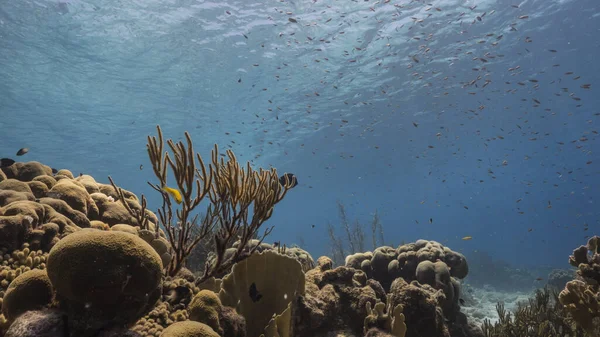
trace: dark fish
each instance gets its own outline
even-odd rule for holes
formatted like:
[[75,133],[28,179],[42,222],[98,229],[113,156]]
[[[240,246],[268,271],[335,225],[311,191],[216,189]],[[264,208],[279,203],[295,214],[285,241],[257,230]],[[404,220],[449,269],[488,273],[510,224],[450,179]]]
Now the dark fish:
[[0,159],[0,167],[7,167],[12,165],[16,162],[15,161],[9,158],[4,158]]
[[459,301],[461,305],[464,305],[465,303],[465,301],[461,298],[459,298]]
[[59,171],[57,169],[53,168],[51,168],[53,174],[55,174]]
[[27,148],[21,148],[21,150],[20,148],[16,154],[17,156],[21,156],[27,153],[28,153],[29,149]]
[[293,23],[297,23],[297,20],[293,18],[288,18],[289,22]]
[[280,184],[284,186],[285,186],[286,182],[286,177],[290,184],[291,184],[290,188],[292,188],[298,185],[298,181],[295,175],[291,173],[286,173],[280,177],[279,180]]
[[254,302],[258,302],[263,296],[257,289],[256,284],[253,282],[250,286],[249,291],[249,295],[252,301]]

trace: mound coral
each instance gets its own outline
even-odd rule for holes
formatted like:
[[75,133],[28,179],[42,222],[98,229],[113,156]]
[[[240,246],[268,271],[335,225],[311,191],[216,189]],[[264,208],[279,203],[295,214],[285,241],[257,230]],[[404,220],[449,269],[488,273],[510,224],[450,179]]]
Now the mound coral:
[[48,258],[48,274],[63,309],[69,314],[70,331],[80,331],[82,336],[110,325],[125,325],[132,324],[153,307],[161,293],[162,262],[154,249],[143,240],[132,234],[116,231],[101,231],[93,229],[85,229],[67,236],[58,242],[52,249]]
[[26,272],[17,277],[9,286],[3,298],[2,305],[2,312],[8,321],[12,321],[27,311],[40,309],[50,304],[53,296],[53,291],[51,283],[45,270],[35,269]]
[[193,321],[185,321],[183,322],[178,322],[173,324],[163,331],[163,333],[159,336],[164,337],[220,337],[211,327],[205,324]]
[[363,271],[343,266],[332,269],[333,261],[327,257],[320,257],[317,262],[317,267],[306,273],[306,294],[298,298],[296,309],[292,319],[294,328],[295,336],[327,336],[331,333],[348,334],[354,336],[362,335],[364,322],[367,315],[367,301],[374,305],[378,302],[385,301],[386,297],[385,291],[377,281],[368,279]]

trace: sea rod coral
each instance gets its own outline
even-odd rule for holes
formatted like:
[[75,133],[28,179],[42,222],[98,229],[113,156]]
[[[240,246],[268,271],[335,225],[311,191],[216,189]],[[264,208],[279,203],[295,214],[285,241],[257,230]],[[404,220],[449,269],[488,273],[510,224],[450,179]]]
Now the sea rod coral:
[[[160,126],[157,126],[158,137],[148,136],[147,148],[150,161],[159,184],[148,184],[161,194],[163,202],[158,214],[159,225],[164,228],[172,250],[172,258],[167,267],[167,274],[174,277],[184,265],[187,258],[197,244],[210,235],[214,235],[214,258],[207,262],[198,284],[213,276],[225,274],[236,263],[249,256],[256,248],[244,249],[249,241],[257,237],[262,224],[271,217],[275,205],[284,198],[292,183],[281,185],[276,169],[254,171],[249,162],[245,168],[239,163],[231,150],[226,151],[227,161],[220,157],[216,143],[212,152],[212,161],[207,168],[200,154],[194,152],[193,144],[189,133],[185,133],[186,142],[175,142],[169,138],[166,142],[173,154],[165,150],[165,141]],[[142,196],[142,212],[130,207],[126,208],[143,229],[148,229],[148,220],[143,210],[147,202]],[[176,210],[168,191],[176,190],[181,196],[181,208]],[[193,213],[206,196],[210,200],[203,217]],[[241,243],[233,254],[224,254],[238,238]],[[127,204],[125,197],[113,183],[119,198],[123,204]],[[260,238],[261,242],[271,232],[272,228],[267,228]],[[175,181],[173,185],[169,184],[169,170],[171,170]]]

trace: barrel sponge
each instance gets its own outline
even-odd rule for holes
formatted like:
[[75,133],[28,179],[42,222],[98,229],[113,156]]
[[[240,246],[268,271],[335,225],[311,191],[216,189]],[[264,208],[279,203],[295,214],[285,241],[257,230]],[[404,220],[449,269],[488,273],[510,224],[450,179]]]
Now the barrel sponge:
[[162,332],[161,337],[220,337],[211,327],[205,324],[199,322],[191,321],[184,321],[180,322],[177,322],[169,326]]
[[65,301],[70,308],[81,307],[91,308],[105,314],[110,314],[124,321],[136,320],[154,305],[160,294],[162,264],[159,256],[145,241],[134,235],[118,231],[104,231],[93,229],[84,229],[66,236],[50,250],[47,265],[48,275],[60,301]]
[[9,321],[12,321],[25,312],[31,310],[37,310],[43,308],[51,302],[53,294],[52,286],[45,270],[33,269],[22,274],[13,280],[10,284],[3,298],[2,307],[2,312]]
[[[219,297],[223,305],[233,307],[244,317],[247,323],[247,336],[258,336],[262,333],[274,314],[279,315],[285,310],[290,302],[295,302],[298,295],[305,295],[305,276],[300,263],[297,259],[271,250],[267,250],[260,253],[253,253],[250,257],[235,264],[230,274],[223,278]],[[252,298],[250,293],[257,295]]]
[[190,314],[190,320],[206,324],[212,328],[217,332],[221,334],[223,333],[223,329],[221,329],[221,325],[219,322],[219,311],[221,311],[221,301],[218,295],[209,290],[202,290],[194,296],[187,309]]

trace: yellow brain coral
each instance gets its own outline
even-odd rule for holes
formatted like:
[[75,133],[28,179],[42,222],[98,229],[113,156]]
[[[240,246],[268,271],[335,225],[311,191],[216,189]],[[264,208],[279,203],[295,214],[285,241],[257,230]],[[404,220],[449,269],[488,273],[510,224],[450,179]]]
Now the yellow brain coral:
[[211,327],[205,324],[193,321],[184,321],[175,323],[166,328],[160,336],[163,337],[220,337]]
[[40,309],[50,303],[52,296],[52,287],[45,270],[35,269],[26,272],[17,277],[9,286],[3,299],[2,308],[2,312],[9,321],[16,319],[19,315],[27,311]]
[[145,241],[132,234],[116,231],[103,231],[92,229],[85,229],[64,237],[50,251],[47,264],[48,275],[57,293],[59,300],[77,314],[90,314],[115,323],[132,324],[153,306],[161,294],[162,264],[158,255]]

